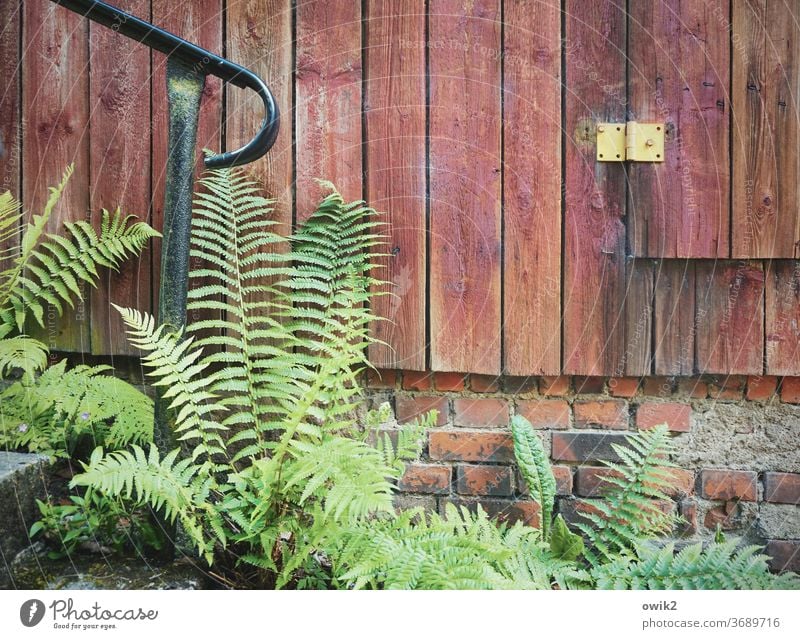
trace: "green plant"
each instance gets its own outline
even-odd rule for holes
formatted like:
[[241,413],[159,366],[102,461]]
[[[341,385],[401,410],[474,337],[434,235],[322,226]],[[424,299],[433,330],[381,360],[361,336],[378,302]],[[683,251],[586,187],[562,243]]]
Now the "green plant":
[[13,449],[23,449],[57,458],[70,458],[83,448],[92,449],[99,445],[115,448],[122,448],[134,443],[143,445],[152,440],[153,420],[153,404],[148,397],[129,384],[106,374],[111,368],[106,366],[77,366],[67,370],[67,360],[62,360],[33,379],[25,378],[12,384],[0,393],[0,401],[3,405],[1,420],[10,427],[0,431],[0,446]]
[[[673,480],[671,470],[675,466],[667,459],[672,451],[667,428],[663,425],[627,436],[628,446],[612,446],[622,463],[605,461],[605,465],[616,472],[607,477],[603,500],[595,500],[595,510],[582,515],[587,522],[576,525],[587,542],[570,531],[560,515],[553,524],[549,540],[552,555],[566,561],[573,561],[586,568],[588,579],[574,582],[581,586],[622,589],[777,588],[800,587],[797,575],[789,574],[778,576],[770,574],[766,558],[756,546],[739,547],[736,540],[726,541],[719,533],[708,546],[701,543],[688,546],[676,554],[674,544],[669,543],[659,548],[654,539],[670,531],[675,519],[659,507],[659,501],[668,500],[666,492]],[[531,487],[532,499],[551,500],[549,504],[540,503],[543,512],[552,513],[554,491],[548,488],[552,483],[544,476],[552,474],[547,456],[531,425],[520,416],[512,420],[516,453],[521,472]]]
[[52,549],[48,554],[49,558],[56,559],[71,555],[82,547],[89,546],[98,550],[106,549],[118,553],[128,550],[140,554],[152,548],[158,550],[164,545],[161,533],[153,526],[147,514],[140,511],[131,511],[120,499],[111,499],[89,488],[83,496],[71,496],[69,504],[55,504],[36,500],[42,518],[34,523],[29,532],[31,539],[40,535]]
[[33,323],[43,328],[47,304],[59,315],[82,296],[81,283],[95,284],[99,267],[115,269],[128,257],[138,254],[157,232],[142,222],[131,223],[132,217],[102,210],[99,234],[88,221],[66,222],[67,237],[45,233],[45,229],[73,171],[70,165],[57,187],[52,187],[42,215],[32,215],[30,222],[24,225],[20,204],[7,192],[0,195],[0,247],[0,262],[7,265],[0,272],[0,381],[19,370],[21,377],[0,393],[0,446],[21,448],[54,456],[69,456],[83,435],[95,442],[115,446],[151,439],[152,404],[146,396],[125,383],[103,374],[109,368],[81,366],[67,371],[65,362],[39,375],[47,366],[48,349],[42,342],[25,334],[24,330]]
[[[259,568],[267,579],[282,587],[296,578],[317,548],[328,546],[342,525],[392,511],[393,484],[404,470],[402,462],[417,455],[422,422],[398,430],[396,447],[387,437],[378,437],[358,425],[356,414],[361,398],[357,380],[364,367],[369,324],[375,319],[367,304],[373,282],[370,250],[378,243],[376,213],[359,202],[347,204],[334,189],[289,241],[289,253],[275,251],[286,239],[272,232],[268,218],[272,203],[258,195],[256,186],[237,171],[210,171],[196,197],[192,234],[192,255],[209,265],[192,271],[192,278],[204,278],[205,284],[189,291],[189,308],[218,309],[222,319],[194,321],[182,335],[170,334],[149,315],[121,308],[132,342],[146,353],[142,360],[155,384],[171,402],[176,434],[182,446],[166,454],[133,446],[131,451],[94,452],[84,473],[72,482],[149,505],[180,522],[192,544],[210,563],[228,548],[243,561]],[[223,328],[224,335],[202,333]]]

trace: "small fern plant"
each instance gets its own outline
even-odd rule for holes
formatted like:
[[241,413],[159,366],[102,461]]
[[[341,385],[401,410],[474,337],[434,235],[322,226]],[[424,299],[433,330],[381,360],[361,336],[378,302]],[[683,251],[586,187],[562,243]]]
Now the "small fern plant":
[[33,324],[43,328],[47,305],[58,315],[82,298],[82,283],[95,285],[100,267],[115,269],[126,259],[139,254],[150,239],[158,234],[144,222],[132,222],[132,217],[102,210],[99,234],[87,221],[65,223],[67,235],[45,234],[46,226],[74,171],[69,165],[59,184],[51,189],[43,211],[25,223],[20,205],[8,191],[0,195],[0,263],[5,265],[0,272],[0,381],[13,382],[0,392],[0,446],[43,453],[55,457],[69,455],[84,435],[94,442],[116,446],[150,439],[152,431],[152,402],[131,386],[106,375],[107,367],[79,367],[69,370],[63,362],[47,372],[48,348],[44,343],[26,334],[25,329]]
[[554,508],[555,484],[547,455],[529,422],[517,415],[512,421],[516,457],[522,474],[530,487],[531,495],[542,507],[542,530],[553,557],[573,561],[586,570],[584,581],[573,580],[573,584],[604,589],[776,589],[800,588],[800,582],[796,574],[772,575],[769,571],[766,557],[757,546],[740,547],[736,540],[715,539],[707,545],[700,543],[687,546],[677,553],[673,543],[659,543],[658,538],[670,532],[676,519],[660,508],[658,503],[670,500],[666,493],[674,480],[671,470],[675,465],[668,460],[673,448],[665,425],[627,436],[628,446],[612,445],[621,462],[603,462],[614,472],[605,479],[604,499],[593,500],[594,511],[581,515],[585,521],[575,525],[580,535],[571,531],[560,515],[548,526]]
[[[296,233],[286,238],[272,231],[272,202],[260,196],[257,186],[238,170],[214,170],[202,179],[194,204],[191,256],[203,264],[189,275],[203,284],[189,290],[189,309],[216,309],[219,318],[192,322],[179,334],[171,333],[147,314],[120,308],[132,343],[144,352],[143,362],[153,382],[169,403],[179,447],[166,453],[133,445],[131,451],[94,452],[85,471],[72,482],[149,505],[173,521],[179,521],[191,544],[209,563],[236,556],[239,565],[253,565],[264,583],[283,587],[311,569],[309,562],[319,548],[333,546],[341,526],[393,511],[393,485],[403,472],[403,462],[418,455],[422,429],[430,424],[430,417],[398,430],[396,445],[383,436],[374,446],[375,433],[360,425],[356,415],[362,399],[358,379],[365,367],[370,323],[376,319],[369,309],[374,250],[381,241],[375,212],[361,202],[347,203],[334,188]],[[288,243],[288,253],[277,250]]]

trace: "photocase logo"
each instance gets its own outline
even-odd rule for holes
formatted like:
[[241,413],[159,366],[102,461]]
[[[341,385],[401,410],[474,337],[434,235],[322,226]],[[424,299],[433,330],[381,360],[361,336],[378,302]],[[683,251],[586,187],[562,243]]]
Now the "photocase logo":
[[23,603],[20,609],[20,619],[23,625],[27,627],[33,627],[40,623],[44,616],[45,612],[45,606],[43,602],[37,599],[32,599]]

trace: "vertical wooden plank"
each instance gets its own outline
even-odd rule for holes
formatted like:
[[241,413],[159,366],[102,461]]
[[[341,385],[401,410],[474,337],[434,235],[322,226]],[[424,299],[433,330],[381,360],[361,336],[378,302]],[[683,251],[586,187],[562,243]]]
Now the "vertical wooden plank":
[[424,371],[426,363],[425,289],[426,283],[426,72],[425,38],[426,0],[412,0],[402,3],[391,0],[369,0],[366,27],[365,91],[366,129],[366,182],[365,197],[371,206],[386,213],[386,246],[380,250],[389,255],[378,260],[382,268],[374,274],[388,284],[378,288],[371,304],[373,312],[382,319],[373,325],[372,334],[384,343],[370,346],[369,358],[376,367]]
[[[21,174],[21,136],[20,113],[21,88],[20,65],[20,33],[22,6],[19,2],[12,0],[0,0],[0,15],[4,15],[4,23],[0,30],[0,194],[9,191],[18,201],[21,196],[20,188]],[[10,266],[19,237],[11,235],[4,240],[0,237],[0,272]]]
[[0,30],[0,193],[10,191],[15,198],[20,199],[21,162],[20,95],[21,84],[20,69],[20,31],[22,7],[17,0],[0,0],[0,15],[4,16],[4,23]]
[[655,0],[630,3],[629,36],[630,119],[647,122],[665,122],[665,163],[630,163],[630,198],[629,219],[632,253],[638,256],[667,257],[727,257],[729,253],[729,91],[730,39],[729,0],[710,0],[703,2],[687,2],[679,0]]
[[[227,7],[226,54],[229,59],[252,70],[266,82],[275,97],[281,116],[281,124],[277,140],[267,155],[245,169],[264,185],[266,196],[276,200],[275,209],[271,219],[280,223],[271,229],[286,235],[291,231],[293,166],[292,148],[292,0],[228,0]],[[263,109],[260,98],[253,92],[229,85],[227,92],[226,119],[225,125],[227,150],[238,148],[250,141],[262,125]]]
[[[95,225],[99,230],[102,208],[113,212],[118,206],[125,215],[132,214],[141,219],[148,219],[150,196],[150,50],[122,36],[109,28],[94,23],[89,26],[90,32],[90,210]],[[150,311],[150,253],[146,251],[137,259],[128,260],[117,272],[104,270],[96,289],[92,289],[91,304],[91,352],[102,355],[125,355],[139,352],[128,343],[123,322],[110,303]],[[123,0],[115,6],[147,21],[150,17],[150,0]]]
[[[48,225],[49,232],[62,232],[64,222],[87,218],[89,203],[89,183],[88,88],[88,22],[82,17],[47,0],[26,0],[24,7],[24,23],[22,72],[23,76],[23,166],[23,198],[27,211],[40,213],[48,196],[48,186],[58,183],[66,166],[75,163],[75,172]],[[47,309],[45,333],[36,333],[53,350],[88,352],[90,348],[88,304],[89,290],[84,286],[84,302],[77,302],[74,310],[66,309],[65,315],[59,319],[53,309]]]
[[764,0],[735,0],[733,19],[733,79],[734,120],[733,139],[733,256],[742,258],[793,257],[800,255],[800,220],[798,216],[800,173],[798,118],[800,87],[800,34],[797,27],[800,11],[797,3],[771,2]]
[[625,341],[614,372],[615,378],[622,375],[633,376],[643,376],[652,373],[652,353],[651,349],[653,322],[654,264],[652,260],[628,259],[626,267],[626,276],[624,298]]
[[312,213],[324,193],[315,180],[322,179],[332,182],[347,200],[361,199],[362,193],[362,119],[361,2],[316,2],[306,1],[297,3],[296,14],[297,43],[296,56],[296,143],[297,163],[296,208],[298,221],[302,221]]
[[767,267],[766,284],[766,373],[770,375],[784,375],[797,376],[800,372],[800,261],[772,261]]
[[559,0],[523,0],[505,3],[503,55],[504,65],[504,141],[503,158],[504,192],[504,278],[504,371],[512,375],[555,375],[560,372],[561,342],[560,274],[561,264],[561,76],[560,68],[561,17]]
[[[669,376],[682,376],[694,374],[695,356],[695,262],[691,260],[662,260],[657,262],[654,288],[655,292],[654,333],[655,368],[656,375]],[[696,319],[701,323],[706,321],[705,310]]]
[[564,370],[568,374],[609,375],[614,373],[622,353],[624,336],[625,232],[623,221],[625,210],[624,166],[620,163],[596,163],[596,122],[625,122],[625,53],[626,29],[625,2],[621,0],[602,0],[588,4],[571,0],[566,0],[566,115],[565,181],[564,324]]
[[[152,0],[153,23],[166,29],[213,52],[222,53],[222,0],[197,0],[193,2],[175,3],[168,0]],[[152,188],[153,192],[152,213],[154,227],[160,231],[163,223],[164,181],[168,155],[167,143],[168,121],[168,111],[166,95],[166,56],[154,52],[152,60]],[[202,148],[221,150],[222,82],[217,77],[207,76],[201,104],[197,140],[197,175],[203,171]],[[153,309],[158,307],[158,289],[160,278],[161,240],[154,240],[152,248]],[[189,321],[202,319],[201,314],[196,310],[190,312]],[[200,265],[192,261],[189,268],[195,268]]]
[[501,124],[500,0],[430,0],[429,33],[430,69],[430,276],[431,366],[433,370],[499,374],[501,365],[500,323],[501,261]]
[[696,368],[698,373],[744,374],[759,374],[763,373],[764,347],[764,297],[765,279],[762,263],[742,260],[737,262],[730,261],[698,262],[696,266]]

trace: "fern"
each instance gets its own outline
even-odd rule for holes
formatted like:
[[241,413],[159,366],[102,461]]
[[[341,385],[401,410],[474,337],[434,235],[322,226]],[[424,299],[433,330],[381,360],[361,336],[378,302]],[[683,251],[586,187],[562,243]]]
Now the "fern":
[[[125,447],[133,443],[143,444],[152,440],[153,404],[148,397],[127,383],[105,374],[110,368],[103,366],[94,367],[80,366],[67,370],[65,360],[47,369],[36,379],[24,379],[11,385],[0,393],[0,445],[14,449],[23,449],[55,457],[69,457],[85,438],[92,444],[115,448]],[[0,349],[3,344],[17,339],[0,340]]]
[[521,416],[517,415],[512,418],[511,427],[513,438],[515,455],[520,472],[528,485],[531,496],[541,507],[541,525],[543,537],[549,540],[552,516],[556,492],[556,482],[550,466],[548,457],[530,423]]
[[609,476],[605,481],[609,484],[604,500],[598,500],[594,505],[597,511],[581,515],[590,522],[577,525],[589,542],[584,554],[592,566],[597,565],[602,561],[612,560],[623,551],[633,548],[639,539],[670,532],[675,519],[660,509],[658,500],[671,501],[664,491],[673,480],[670,468],[675,465],[667,459],[672,447],[666,426],[660,426],[648,431],[642,431],[627,437],[628,447],[613,445],[615,451],[623,463],[605,462],[618,476]]
[[778,576],[770,574],[767,562],[769,558],[759,553],[761,548],[754,546],[739,548],[736,539],[720,543],[713,542],[705,547],[700,543],[688,546],[676,554],[672,542],[661,549],[640,541],[635,544],[632,551],[594,569],[593,574],[599,589],[642,589],[655,590],[718,589],[735,590],[770,589],[800,589],[800,582],[796,574],[790,573]]

